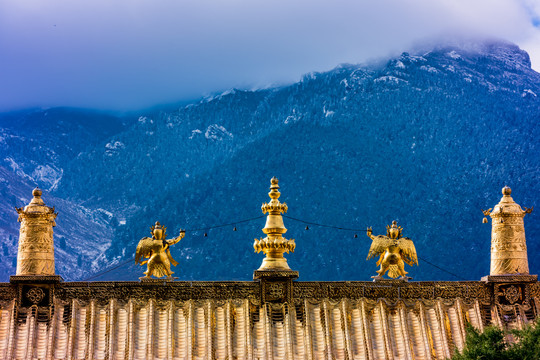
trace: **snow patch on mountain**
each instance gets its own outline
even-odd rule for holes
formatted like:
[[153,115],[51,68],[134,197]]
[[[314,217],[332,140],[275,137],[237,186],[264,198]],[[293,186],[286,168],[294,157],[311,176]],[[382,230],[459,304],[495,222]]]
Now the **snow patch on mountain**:
[[209,125],[205,132],[205,138],[211,140],[216,140],[220,141],[226,139],[231,139],[233,138],[233,134],[229,132],[228,132],[226,128],[222,126],[217,124]]
[[[405,52],[400,56],[399,60],[403,62],[404,64],[407,63],[427,62],[427,60],[424,56],[414,55],[410,55],[409,53]],[[423,54],[426,55],[428,54]]]
[[335,114],[335,112],[330,110],[327,110],[325,105],[325,107],[323,107],[323,112],[326,118],[331,117]]
[[453,59],[455,60],[463,58],[460,56],[462,55],[460,55],[454,50],[451,51],[446,54]]
[[455,67],[451,65],[443,65],[443,68],[453,73],[454,71],[455,73]]
[[226,97],[224,96],[236,94],[236,89],[230,89],[225,91],[218,97],[222,98],[220,97]]
[[123,142],[119,141],[111,141],[105,145],[106,150],[105,153],[108,156],[112,156],[115,154],[120,150],[125,148],[125,144]]
[[202,131],[198,129],[194,129],[196,130],[192,130],[191,135],[190,134],[189,139],[192,139],[199,134],[202,134]]
[[419,69],[432,73],[438,73],[439,71],[435,68],[431,66],[427,65],[423,65],[419,67],[421,68]]
[[58,169],[52,166],[48,165],[38,165],[31,175],[35,182],[39,184],[46,185],[49,191],[56,189],[63,175],[63,169]]
[[402,61],[398,60],[397,59],[394,65],[396,68],[402,69],[405,69],[405,66]]
[[351,72],[350,77],[351,82],[352,84],[350,85],[358,84],[362,84],[367,79],[369,75],[367,71],[364,69],[360,68]]
[[408,83],[408,81],[398,78],[394,76],[382,76],[373,80],[376,83],[390,83],[397,84],[404,83]]
[[9,157],[5,158],[4,161],[8,163],[8,165],[15,174],[21,177],[29,180],[33,180],[33,178],[29,175],[24,172],[22,166],[19,165],[13,158]]
[[297,110],[293,108],[292,110],[292,114],[287,116],[285,120],[284,119],[284,124],[288,124],[296,122],[301,119],[300,118],[299,114],[295,111]]

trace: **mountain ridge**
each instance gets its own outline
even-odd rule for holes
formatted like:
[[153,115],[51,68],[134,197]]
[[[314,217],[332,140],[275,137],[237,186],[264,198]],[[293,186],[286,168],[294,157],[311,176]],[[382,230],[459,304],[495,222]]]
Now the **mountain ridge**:
[[[531,207],[540,194],[539,145],[540,74],[531,69],[527,54],[511,43],[485,43],[477,53],[446,45],[423,53],[407,53],[375,65],[341,65],[328,72],[306,74],[299,83],[259,91],[232,90],[180,108],[176,111],[146,114],[65,163],[59,186],[53,190],[54,195],[73,203],[107,211],[113,215],[106,221],[110,244],[94,268],[121,263],[157,219],[176,233],[181,228],[203,227],[261,215],[257,205],[265,200],[269,178],[277,174],[292,217],[304,220],[360,229],[370,226],[382,234],[385,226],[396,218],[404,228],[404,234],[414,239],[420,256],[434,264],[440,253],[451,253],[456,243],[479,256],[472,262],[464,258],[441,264],[450,272],[464,278],[476,279],[489,272],[489,228],[480,224],[480,208],[492,207],[498,201],[500,188],[507,183],[514,188],[516,202]],[[352,232],[339,232],[315,227],[304,231],[304,224],[285,219],[291,237],[297,238],[297,253],[287,255],[292,268],[300,270],[301,280],[367,280],[376,267],[371,263],[355,259],[368,254],[363,233],[356,241]],[[251,242],[265,223],[240,225],[235,233],[211,230],[207,239],[201,231],[190,234],[175,249],[181,277],[192,280],[229,279],[248,279],[263,258],[252,253]],[[457,279],[424,263],[425,267],[410,269],[415,279]],[[540,249],[537,239],[540,228],[534,212],[526,222],[530,254]],[[121,273],[110,273],[101,278],[135,279],[142,270],[126,264]],[[244,261],[231,269],[230,262],[241,253]],[[453,240],[431,239],[437,234],[447,234]],[[540,265],[531,264],[531,271],[538,271]],[[85,258],[82,265],[93,263]],[[345,251],[331,251],[337,246]],[[468,274],[459,273],[469,267]],[[437,249],[429,247],[435,241]]]

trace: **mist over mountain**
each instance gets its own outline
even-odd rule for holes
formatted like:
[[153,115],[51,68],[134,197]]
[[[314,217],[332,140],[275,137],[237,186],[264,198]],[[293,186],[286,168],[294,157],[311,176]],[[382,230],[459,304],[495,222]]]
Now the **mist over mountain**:
[[[138,239],[149,235],[149,228],[156,220],[168,227],[169,236],[176,236],[181,227],[188,230],[185,238],[170,250],[179,263],[174,274],[185,280],[249,280],[264,256],[253,252],[253,238],[263,236],[264,218],[249,222],[208,230],[212,226],[261,216],[260,204],[269,200],[267,193],[271,176],[279,177],[283,202],[288,203],[290,217],[316,223],[359,230],[348,231],[309,225],[285,217],[286,237],[296,239],[296,253],[286,255],[292,269],[300,271],[300,280],[369,280],[376,271],[375,261],[364,261],[371,243],[362,230],[371,225],[375,234],[385,234],[385,226],[396,220],[404,228],[403,234],[413,239],[420,259],[420,267],[406,267],[415,280],[476,280],[489,273],[490,225],[482,224],[482,210],[492,207],[500,200],[502,186],[508,185],[517,204],[536,207],[540,193],[540,74],[531,69],[528,54],[512,44],[496,41],[436,47],[428,51],[407,54],[372,65],[342,65],[328,72],[306,74],[302,81],[288,86],[254,91],[232,90],[171,111],[154,111],[127,118],[65,108],[0,114],[0,214],[0,236],[4,258],[0,266],[0,282],[15,272],[18,225],[13,207],[27,205],[34,185],[44,188],[43,200],[59,210],[55,238],[57,272],[68,280],[84,279],[105,268],[132,259]],[[536,211],[524,218],[531,273],[540,273],[540,264],[534,257],[540,250],[540,222]],[[129,263],[97,279],[137,279],[145,269]]]

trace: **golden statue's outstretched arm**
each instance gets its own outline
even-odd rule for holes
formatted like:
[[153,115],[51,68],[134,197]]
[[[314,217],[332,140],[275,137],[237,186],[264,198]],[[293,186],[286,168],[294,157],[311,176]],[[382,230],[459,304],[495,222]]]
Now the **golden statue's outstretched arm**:
[[166,241],[169,246],[178,243],[185,235],[185,230],[180,230],[180,233],[178,237],[176,238],[171,239],[167,240]]
[[372,235],[372,227],[368,227],[366,232],[368,237],[373,240],[374,237]]

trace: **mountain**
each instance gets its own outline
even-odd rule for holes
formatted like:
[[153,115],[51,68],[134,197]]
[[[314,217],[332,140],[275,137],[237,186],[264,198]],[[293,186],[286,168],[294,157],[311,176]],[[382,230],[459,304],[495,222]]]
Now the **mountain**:
[[[382,234],[393,219],[404,228],[404,235],[414,239],[421,266],[407,269],[416,280],[478,279],[489,272],[490,226],[481,224],[482,210],[498,203],[502,186],[512,186],[514,199],[523,206],[536,206],[540,192],[540,75],[532,69],[528,55],[515,45],[495,40],[461,45],[439,45],[427,51],[405,53],[388,61],[365,65],[342,65],[328,72],[306,74],[300,82],[288,86],[255,91],[232,90],[171,111],[141,113],[136,120],[120,119],[100,125],[91,112],[66,133],[70,139],[78,133],[91,134],[92,141],[74,151],[69,148],[64,152],[55,141],[41,142],[57,156],[34,158],[35,154],[2,142],[6,186],[13,186],[26,175],[50,191],[43,194],[45,202],[60,201],[56,233],[61,234],[63,222],[77,224],[79,220],[68,219],[82,207],[85,219],[95,219],[68,229],[70,234],[80,233],[76,248],[66,241],[66,254],[57,264],[76,257],[84,273],[59,273],[68,279],[80,279],[111,266],[122,265],[97,279],[136,279],[144,271],[130,262],[139,239],[149,234],[149,227],[157,220],[169,227],[169,235],[176,235],[181,228],[188,228],[187,236],[171,250],[179,264],[175,274],[182,279],[212,280],[249,279],[264,257],[253,253],[252,238],[263,236],[264,219],[239,222],[262,215],[259,204],[266,201],[270,177],[279,177],[282,199],[289,207],[286,237],[296,238],[296,252],[286,256],[292,268],[300,271],[300,280],[369,280],[376,270],[375,261],[365,261],[370,243],[363,230],[372,225],[375,234]],[[525,218],[531,273],[539,273],[540,265],[532,256],[540,250],[538,215],[534,212]],[[11,274],[16,234],[3,229],[8,244],[2,273]],[[32,174],[41,165],[61,169],[61,178],[48,182]],[[26,126],[2,128],[13,137],[28,131]],[[2,214],[7,214],[7,206],[14,191],[2,197]],[[304,223],[293,219],[357,230],[343,230]],[[85,233],[101,225],[101,235]],[[39,134],[26,133],[23,137],[28,141]],[[213,230],[210,226],[232,223]]]
[[54,108],[52,109],[33,109],[0,114],[0,194],[3,198],[0,202],[0,239],[4,260],[0,266],[0,281],[6,281],[10,275],[15,274],[18,233],[17,215],[14,208],[27,205],[32,197],[31,193],[34,186],[39,186],[45,190],[45,200],[48,206],[54,206],[58,209],[62,225],[55,229],[56,268],[58,272],[67,274],[66,279],[80,278],[90,271],[99,271],[99,260],[93,266],[88,260],[102,257],[103,252],[109,247],[114,229],[110,224],[114,216],[104,209],[84,207],[84,199],[73,202],[54,196],[50,193],[58,188],[68,163],[79,154],[95,147],[109,137],[126,129],[131,120],[94,111],[66,108]]

